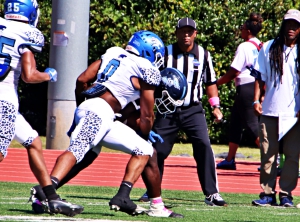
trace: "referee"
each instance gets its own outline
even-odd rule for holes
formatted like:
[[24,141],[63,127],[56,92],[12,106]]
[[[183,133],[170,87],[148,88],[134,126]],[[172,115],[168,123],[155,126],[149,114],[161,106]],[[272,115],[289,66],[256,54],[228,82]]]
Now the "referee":
[[[180,129],[184,131],[192,143],[194,158],[196,162],[198,176],[205,198],[205,203],[212,206],[226,206],[226,203],[219,194],[215,164],[215,161],[209,138],[205,114],[201,101],[203,95],[202,86],[203,82],[206,86],[206,90],[210,104],[213,109],[213,114],[216,118],[216,121],[221,120],[223,116],[219,108],[220,107],[215,74],[209,52],[205,50],[194,42],[197,33],[196,24],[194,20],[190,18],[182,18],[177,22],[175,34],[177,38],[177,42],[166,47],[165,54],[165,67],[173,67],[178,69],[186,76],[188,84],[187,94],[182,107],[178,107],[174,114],[161,115],[157,112],[156,118],[153,127],[153,131],[160,135],[164,141],[163,143],[158,142],[153,144],[157,151],[158,164],[162,177],[164,166],[164,161],[171,152]],[[145,201],[147,196],[146,192],[140,199],[140,201]]]

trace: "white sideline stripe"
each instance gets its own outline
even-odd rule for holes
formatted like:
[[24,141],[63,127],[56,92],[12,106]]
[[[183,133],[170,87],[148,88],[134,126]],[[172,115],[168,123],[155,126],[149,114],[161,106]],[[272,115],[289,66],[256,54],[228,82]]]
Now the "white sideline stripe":
[[[42,222],[40,221],[47,222],[58,222],[75,221],[94,222],[129,222],[131,221],[115,220],[101,220],[97,219],[93,220],[94,219],[74,218],[69,218],[71,217],[63,218],[44,217],[38,216],[40,217],[32,216],[0,216],[0,221],[4,221],[8,220],[13,221],[13,220],[18,221],[23,221],[38,222]],[[146,222],[144,221],[134,221],[137,222]]]

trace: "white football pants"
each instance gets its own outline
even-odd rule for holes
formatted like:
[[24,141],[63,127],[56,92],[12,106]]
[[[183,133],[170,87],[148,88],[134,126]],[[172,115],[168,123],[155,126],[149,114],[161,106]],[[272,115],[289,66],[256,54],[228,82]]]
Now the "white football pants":
[[70,145],[68,151],[72,152],[76,159],[77,163],[81,161],[86,153],[93,148],[99,153],[102,145],[108,148],[119,150],[132,155],[148,155],[152,156],[153,152],[153,148],[152,145],[143,139],[130,128],[124,124],[114,120],[115,116],[114,112],[108,103],[104,100],[100,98],[94,98],[85,101],[75,110],[75,119],[76,127],[71,135]]

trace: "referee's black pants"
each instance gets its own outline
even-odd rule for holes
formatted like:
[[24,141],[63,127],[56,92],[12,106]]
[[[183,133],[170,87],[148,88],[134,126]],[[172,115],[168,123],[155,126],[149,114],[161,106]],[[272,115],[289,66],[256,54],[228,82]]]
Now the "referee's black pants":
[[210,143],[205,115],[205,110],[204,112],[201,102],[200,104],[184,109],[178,108],[175,113],[164,116],[158,113],[153,126],[153,131],[159,134],[164,139],[164,143],[157,142],[153,144],[157,151],[158,166],[162,177],[163,177],[164,161],[171,152],[179,131],[181,129],[183,130],[192,142],[193,152],[194,158],[196,162],[198,176],[204,195],[208,195],[218,193],[217,179],[214,155]]

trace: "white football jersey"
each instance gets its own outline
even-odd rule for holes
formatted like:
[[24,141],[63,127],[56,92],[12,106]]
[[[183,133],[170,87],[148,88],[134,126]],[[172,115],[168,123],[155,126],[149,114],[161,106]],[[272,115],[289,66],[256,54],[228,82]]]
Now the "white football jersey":
[[18,103],[17,89],[19,80],[21,73],[21,55],[27,51],[31,50],[35,52],[41,52],[42,48],[44,44],[44,37],[42,33],[35,27],[25,23],[0,18],[0,64],[3,68],[3,66],[12,67],[9,73],[4,80],[0,81],[0,99],[12,102],[16,107]]
[[140,98],[140,91],[134,88],[131,79],[132,77],[136,77],[141,79],[147,83],[151,85],[157,86],[160,84],[161,78],[160,72],[158,68],[154,67],[150,61],[142,57],[137,56],[119,47],[112,47],[107,50],[105,54],[101,58],[102,62],[98,74],[97,82],[103,82],[102,84],[107,87],[120,103],[123,108],[130,102]]

